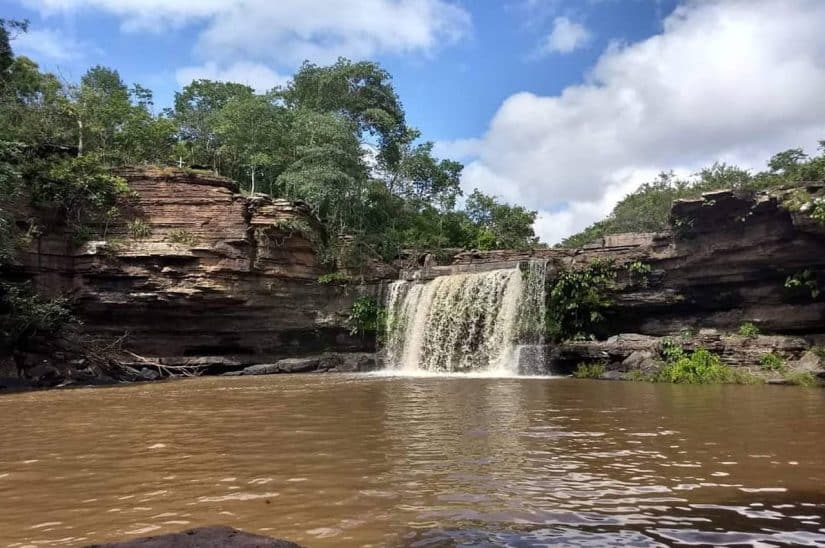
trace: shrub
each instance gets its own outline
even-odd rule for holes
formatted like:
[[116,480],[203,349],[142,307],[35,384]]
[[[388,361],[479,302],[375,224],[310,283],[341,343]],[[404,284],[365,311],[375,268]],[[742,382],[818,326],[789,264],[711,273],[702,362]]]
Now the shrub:
[[338,271],[319,276],[317,280],[319,284],[324,285],[328,285],[336,283],[344,283],[349,281],[348,276],[342,272]]
[[591,378],[589,379],[600,378],[606,371],[606,366],[601,362],[584,362],[578,364],[576,369],[573,374],[574,377],[579,378]]
[[197,237],[191,233],[183,229],[176,229],[169,232],[166,237],[166,240],[172,243],[185,245],[192,246],[196,245],[198,241]]
[[652,271],[652,269],[650,265],[637,260],[630,263],[626,267],[630,275],[631,282],[642,287],[647,287],[649,284],[649,277]]
[[751,322],[745,322],[739,326],[738,333],[742,337],[752,338],[758,336],[760,332],[759,328],[755,324]]
[[785,360],[780,356],[774,353],[768,353],[760,356],[760,366],[763,370],[772,371],[781,371],[785,369]]
[[570,270],[562,272],[551,284],[548,294],[548,303],[546,319],[547,335],[552,340],[558,341],[587,336],[603,322],[605,310],[612,306],[612,302],[607,295],[607,291],[614,286],[615,268],[611,262],[598,260],[580,270]]
[[142,239],[146,238],[151,234],[152,230],[151,226],[142,219],[135,219],[128,222],[127,228],[130,235],[133,239]]
[[733,381],[733,376],[730,368],[722,362],[718,356],[703,348],[699,348],[689,355],[683,355],[679,358],[666,364],[659,373],[657,380],[664,382],[686,384],[705,384],[724,383]]
[[816,387],[824,385],[822,382],[817,376],[810,372],[793,372],[785,375],[784,379],[789,384],[806,387]]
[[816,300],[819,296],[821,292],[818,283],[817,275],[811,269],[806,269],[786,278],[785,284],[785,288],[796,294],[805,293],[810,293],[811,299]]
[[30,287],[26,285],[18,285],[0,282],[0,339],[7,346],[13,349],[24,344],[29,337],[38,334],[56,334],[73,320],[67,300],[63,298],[58,298],[47,300],[33,293]]
[[659,351],[662,358],[667,362],[673,362],[678,360],[685,356],[685,352],[681,345],[670,338],[666,338],[661,341]]
[[347,320],[347,324],[350,328],[350,333],[353,335],[359,334],[362,336],[367,333],[374,333],[383,332],[386,322],[386,312],[384,308],[380,306],[374,298],[365,296],[359,298],[354,302]]

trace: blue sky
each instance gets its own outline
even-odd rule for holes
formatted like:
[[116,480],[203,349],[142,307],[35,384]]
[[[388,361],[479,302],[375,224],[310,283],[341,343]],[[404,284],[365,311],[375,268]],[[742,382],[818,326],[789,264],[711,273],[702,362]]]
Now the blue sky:
[[341,56],[378,60],[392,73],[411,122],[438,144],[438,152],[465,160],[464,189],[478,188],[540,211],[539,234],[551,243],[604,216],[619,198],[664,168],[687,175],[718,159],[760,169],[771,152],[798,145],[813,151],[817,138],[825,138],[825,38],[819,29],[825,18],[825,2],[816,0],[82,0],[5,0],[1,16],[31,20],[31,32],[17,40],[14,48],[74,81],[92,64],[116,67],[125,79],[154,89],[158,106],[168,106],[176,89],[194,77],[237,80],[264,89],[286,80],[304,57],[323,64]]

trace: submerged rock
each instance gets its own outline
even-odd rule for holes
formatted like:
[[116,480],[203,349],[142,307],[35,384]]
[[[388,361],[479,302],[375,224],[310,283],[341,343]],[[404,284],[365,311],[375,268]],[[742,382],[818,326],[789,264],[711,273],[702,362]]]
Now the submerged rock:
[[121,542],[91,545],[86,548],[217,548],[221,547],[236,548],[302,548],[298,544],[291,542],[248,533],[225,526],[212,526],[188,530],[183,532],[144,538]]

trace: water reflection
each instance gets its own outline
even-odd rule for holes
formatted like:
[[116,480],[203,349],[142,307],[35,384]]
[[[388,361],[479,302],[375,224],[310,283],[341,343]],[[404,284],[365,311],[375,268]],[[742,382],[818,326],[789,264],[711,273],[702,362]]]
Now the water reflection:
[[772,387],[688,387],[541,379],[396,378],[309,375],[260,378],[207,379],[123,388],[34,393],[0,396],[0,501],[0,544],[20,547],[40,543],[71,546],[218,523],[292,539],[313,546],[537,546],[551,544],[637,546],[684,544],[744,545],[825,545],[825,441],[825,395],[822,391]]

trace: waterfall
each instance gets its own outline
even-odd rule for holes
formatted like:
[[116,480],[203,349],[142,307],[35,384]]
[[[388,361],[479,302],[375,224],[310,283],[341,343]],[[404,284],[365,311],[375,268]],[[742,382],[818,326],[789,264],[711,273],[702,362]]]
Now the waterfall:
[[[518,268],[442,276],[427,282],[397,281],[390,284],[385,299],[387,326],[384,335],[383,355],[388,369],[405,372],[483,372],[507,374],[519,374],[519,363],[525,361],[524,348],[535,348],[543,342],[546,261],[532,261]],[[532,351],[526,357],[532,369],[538,368],[539,352]]]

